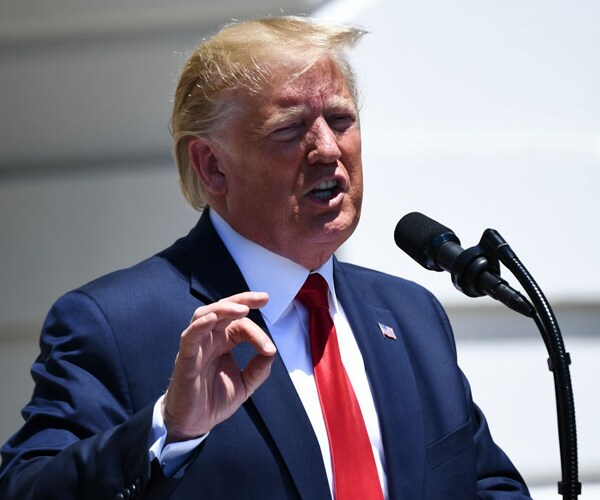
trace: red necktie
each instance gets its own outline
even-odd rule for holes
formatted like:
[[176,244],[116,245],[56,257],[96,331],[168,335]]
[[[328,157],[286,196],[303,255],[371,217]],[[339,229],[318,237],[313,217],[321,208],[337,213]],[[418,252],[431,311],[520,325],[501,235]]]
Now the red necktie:
[[359,405],[349,379],[344,368],[340,355],[336,332],[329,310],[327,293],[328,286],[324,278],[318,274],[310,274],[296,298],[308,309],[311,352],[316,383],[327,430],[333,466],[335,500],[383,500],[382,491],[369,438]]

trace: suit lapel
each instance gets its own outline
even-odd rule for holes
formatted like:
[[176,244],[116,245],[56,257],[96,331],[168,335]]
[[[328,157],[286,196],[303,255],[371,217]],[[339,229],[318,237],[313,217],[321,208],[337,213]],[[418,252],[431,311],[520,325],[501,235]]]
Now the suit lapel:
[[[301,497],[305,499],[320,498],[328,498],[330,494],[328,481],[322,459],[321,451],[314,431],[281,357],[277,355],[272,367],[271,375],[246,404],[254,406],[262,418],[277,446],[292,476]],[[249,345],[245,344],[236,348],[235,357],[240,366],[244,366],[255,353]],[[251,315],[251,319],[265,329],[260,313]]]
[[[244,405],[254,405],[272,437],[299,491],[301,498],[327,498],[330,493],[319,445],[307,415],[281,358],[277,353],[269,378]],[[190,235],[190,245],[191,293],[207,304],[228,296],[248,290],[248,286],[234,261],[214,229],[206,211]],[[245,366],[255,353],[254,349],[248,344],[240,344],[232,353],[239,366]],[[269,334],[259,310],[252,310],[249,317]]]
[[[425,440],[421,406],[415,378],[410,359],[402,337],[402,333],[390,311],[369,304],[369,297],[365,295],[365,287],[356,287],[356,279],[352,280],[351,270],[342,270],[336,260],[335,269],[336,293],[344,309],[362,354],[378,414],[385,455],[389,495],[390,499],[402,498],[419,499],[423,497],[425,454]],[[379,324],[393,328],[396,339],[384,335]]]

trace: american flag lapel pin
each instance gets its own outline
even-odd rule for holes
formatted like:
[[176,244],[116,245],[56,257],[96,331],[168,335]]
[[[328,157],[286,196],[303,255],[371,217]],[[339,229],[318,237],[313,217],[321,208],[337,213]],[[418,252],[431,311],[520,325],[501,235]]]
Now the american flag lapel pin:
[[393,329],[389,326],[378,322],[378,325],[380,330],[383,335],[384,336],[390,339],[395,340],[397,339],[396,335]]

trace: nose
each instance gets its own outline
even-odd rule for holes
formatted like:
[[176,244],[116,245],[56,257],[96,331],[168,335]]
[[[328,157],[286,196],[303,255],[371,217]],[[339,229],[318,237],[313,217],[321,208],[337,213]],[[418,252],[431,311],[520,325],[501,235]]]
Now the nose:
[[338,146],[338,138],[325,119],[321,117],[314,122],[310,132],[309,150],[307,158],[309,164],[326,163],[328,164],[337,161],[341,156],[341,152]]

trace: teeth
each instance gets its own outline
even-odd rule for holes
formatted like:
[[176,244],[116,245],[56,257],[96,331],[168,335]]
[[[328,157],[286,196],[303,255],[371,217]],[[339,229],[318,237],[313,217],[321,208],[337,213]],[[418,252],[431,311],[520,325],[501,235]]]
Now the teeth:
[[334,195],[332,189],[338,186],[338,182],[335,180],[327,180],[317,185],[313,191],[314,195],[318,198],[323,200],[328,199]]
[[320,190],[325,190],[330,189],[337,186],[338,184],[339,183],[335,180],[327,180],[317,185],[315,189]]

